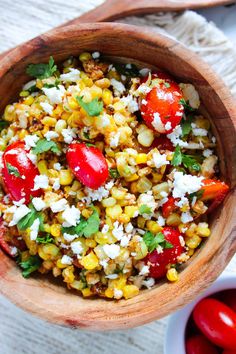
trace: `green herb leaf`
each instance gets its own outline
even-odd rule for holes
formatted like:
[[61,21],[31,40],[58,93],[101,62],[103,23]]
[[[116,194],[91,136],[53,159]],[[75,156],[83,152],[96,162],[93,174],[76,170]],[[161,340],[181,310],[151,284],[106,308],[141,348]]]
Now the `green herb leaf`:
[[183,106],[186,111],[190,111],[191,112],[196,110],[190,106],[189,101],[187,101],[183,98],[179,100],[179,102],[182,106],[183,104]]
[[204,193],[204,189],[202,189],[198,191],[193,193],[189,194],[189,199],[192,201],[194,197],[197,197],[197,199],[201,199],[201,198]]
[[8,127],[10,123],[8,121],[2,120],[0,122],[0,131],[1,131],[7,127]]
[[186,136],[191,132],[192,128],[191,124],[193,121],[193,117],[189,116],[186,120],[184,119],[182,119],[180,124],[182,129],[182,137]]
[[91,102],[87,103],[86,104],[83,100],[83,97],[76,96],[76,99],[80,105],[86,112],[89,116],[93,117],[95,116],[99,116],[103,109],[103,103],[101,100],[100,102],[98,98],[93,99]]
[[45,139],[40,139],[36,144],[36,145],[32,150],[32,151],[34,154],[38,154],[46,152],[50,150],[55,153],[60,153],[60,151],[57,144],[53,141],[49,141]]
[[172,160],[171,163],[173,166],[177,166],[181,165],[182,161],[182,153],[179,145],[177,145],[175,149],[174,155]]
[[34,256],[30,256],[26,261],[19,261],[18,263],[22,269],[23,269],[22,274],[24,278],[28,278],[30,275],[32,273],[39,269],[42,263],[42,261],[39,256],[35,255]]
[[114,63],[113,66],[119,74],[129,77],[139,77],[140,75],[139,70],[136,65],[132,64],[128,64]]
[[90,140],[89,133],[87,132],[83,132],[84,138]]
[[164,84],[166,88],[170,88],[170,84],[168,82],[164,82]]
[[113,168],[115,169],[110,168],[109,170],[109,174],[111,178],[115,178],[116,179],[120,177],[120,175],[117,169]]
[[87,224],[87,221],[82,217],[81,216],[79,224],[75,226],[67,227],[62,227],[62,233],[67,233],[71,235],[76,235],[81,236],[83,232],[83,230]]
[[139,208],[139,212],[141,215],[144,214],[150,214],[152,213],[152,209],[148,206],[145,204],[141,205]]
[[36,238],[36,242],[40,244],[54,243],[54,238],[49,235],[51,234],[48,234],[42,237],[39,236]]
[[191,169],[198,172],[201,170],[201,165],[193,158],[188,155],[182,154],[182,162],[184,166],[185,167],[189,169]]
[[93,213],[87,220],[87,224],[83,230],[83,233],[85,237],[89,237],[99,231],[99,227],[100,223],[99,215],[96,209],[93,206]]
[[170,242],[166,241],[165,240],[162,247],[165,249],[169,249],[173,248],[173,246]]
[[150,232],[149,231],[144,234],[143,239],[147,247],[149,252],[153,252],[158,246],[160,246],[165,249],[172,248],[173,248],[173,245],[169,242],[166,241],[165,238],[164,234],[160,232],[158,234],[154,235]]
[[59,83],[60,85],[60,80],[56,79],[55,82],[50,84],[46,83],[42,86],[45,88],[50,88],[57,87],[58,88]]
[[17,177],[21,177],[20,173],[19,172],[18,168],[17,168],[13,166],[9,163],[6,163],[7,169],[9,174],[13,175]]
[[42,229],[43,217],[41,213],[35,210],[35,209],[32,204],[28,204],[30,205],[28,206],[31,210],[30,212],[21,219],[19,221],[17,224],[18,229],[21,231],[23,231],[32,226],[33,223],[38,217],[40,221],[40,229]]
[[54,60],[52,56],[51,56],[48,64],[43,63],[37,64],[32,64],[28,65],[27,70],[26,68],[26,73],[31,76],[40,79],[45,79],[51,77],[56,71],[58,66],[54,65]]
[[86,146],[90,147],[92,147],[90,146],[95,147],[95,145],[89,142],[85,142]]

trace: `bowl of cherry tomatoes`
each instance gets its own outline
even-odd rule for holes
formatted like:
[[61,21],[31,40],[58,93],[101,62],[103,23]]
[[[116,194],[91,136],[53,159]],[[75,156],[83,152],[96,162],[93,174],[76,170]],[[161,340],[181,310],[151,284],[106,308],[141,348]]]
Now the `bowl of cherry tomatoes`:
[[164,354],[236,354],[236,274],[225,274],[219,277],[217,281],[204,293],[193,302],[181,310],[176,313],[170,318],[166,334]]

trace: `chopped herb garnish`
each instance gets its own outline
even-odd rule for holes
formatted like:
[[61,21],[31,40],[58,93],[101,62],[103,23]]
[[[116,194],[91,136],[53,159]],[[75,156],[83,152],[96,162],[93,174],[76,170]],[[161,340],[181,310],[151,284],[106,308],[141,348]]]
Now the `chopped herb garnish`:
[[128,64],[114,63],[113,66],[119,74],[129,77],[139,77],[140,75],[139,70],[136,65],[132,64]]
[[160,232],[155,235],[154,235],[149,231],[148,231],[144,234],[143,239],[147,247],[149,252],[153,252],[158,246],[160,246],[165,249],[168,248],[173,248],[173,245],[165,240],[165,238],[164,234]]
[[19,172],[18,168],[17,168],[13,166],[9,163],[6,163],[6,166],[9,174],[13,175],[17,177],[21,177],[20,173]]
[[86,112],[89,116],[93,117],[95,116],[99,116],[103,109],[103,101],[102,101],[97,98],[93,99],[92,101],[87,103],[83,101],[83,97],[76,96],[76,99],[77,101],[80,105]]
[[24,278],[28,278],[30,275],[32,273],[39,269],[42,263],[42,261],[39,256],[35,255],[31,256],[27,259],[28,260],[22,261],[23,260],[18,261],[18,263],[22,269],[23,269],[22,274]]
[[120,175],[117,169],[113,168],[111,168],[110,167],[109,172],[110,177],[116,179],[120,177]]
[[57,87],[58,89],[58,84],[59,86],[60,82],[57,78],[55,81],[55,82],[50,84],[46,83],[42,86],[45,88],[50,88]]
[[40,139],[36,144],[36,145],[32,150],[32,151],[34,154],[38,154],[46,152],[51,150],[52,152],[56,153],[60,153],[60,151],[57,144],[53,141],[49,141],[46,139]]
[[204,189],[202,189],[198,191],[193,193],[189,194],[189,199],[192,201],[195,196],[197,199],[201,199],[201,197],[202,197],[204,193]]
[[84,131],[83,133],[84,137],[85,138],[89,140],[90,139],[89,134],[89,133]]
[[45,79],[51,77],[57,71],[57,67],[54,63],[54,60],[52,56],[51,56],[48,64],[43,63],[37,64],[32,64],[28,65],[27,70],[26,68],[26,73],[31,76],[40,79]]
[[30,212],[21,219],[19,221],[17,224],[18,229],[22,231],[23,231],[32,226],[32,225],[37,218],[40,220],[40,228],[42,231],[43,225],[43,218],[42,213],[38,212],[33,206],[32,204],[28,204],[30,205],[28,206],[31,210]]
[[193,156],[182,153],[179,145],[177,145],[175,151],[171,164],[174,166],[178,166],[182,164],[183,164],[185,168],[191,169],[198,172],[201,170],[201,166],[196,160]]
[[183,104],[184,109],[191,112],[196,110],[190,106],[189,101],[187,101],[183,98],[179,100],[179,102],[182,106]]
[[42,237],[39,236],[36,238],[36,242],[40,244],[54,243],[54,238],[49,235],[51,234],[48,234]]
[[90,146],[95,147],[95,145],[91,143],[87,142],[85,142],[86,146],[90,147],[92,147]]
[[151,214],[152,212],[152,210],[148,205],[144,204],[139,207],[139,212],[141,215],[146,214]]
[[170,88],[170,84],[168,82],[164,82],[164,84],[166,88]]
[[192,128],[191,124],[193,121],[193,117],[189,116],[186,120],[184,119],[182,119],[180,124],[182,129],[182,137],[186,136],[191,132]]
[[181,165],[182,161],[182,153],[179,145],[177,145],[175,149],[174,155],[172,159],[171,163],[173,166],[177,166]]
[[0,122],[0,131],[1,131],[7,127],[8,127],[10,123],[8,121],[2,120]]

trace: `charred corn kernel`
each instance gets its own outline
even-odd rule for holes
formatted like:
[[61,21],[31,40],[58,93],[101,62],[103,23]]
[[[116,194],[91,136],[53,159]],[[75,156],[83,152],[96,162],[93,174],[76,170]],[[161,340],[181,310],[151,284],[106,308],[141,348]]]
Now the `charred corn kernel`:
[[61,275],[61,269],[60,269],[57,267],[53,267],[52,272],[54,277],[59,277],[57,276]]
[[95,240],[93,239],[86,239],[85,242],[86,246],[90,247],[91,248],[97,247],[96,246],[97,244]]
[[113,106],[115,111],[117,112],[124,111],[125,107],[123,103],[120,101],[116,102],[115,102]]
[[87,219],[91,216],[92,212],[91,210],[87,209],[83,209],[81,213],[83,217],[85,217]]
[[29,95],[29,91],[23,90],[25,91],[21,91],[19,95],[21,97],[27,97]]
[[114,120],[116,124],[120,126],[124,125],[126,121],[126,117],[120,113],[118,112],[114,114]]
[[200,237],[197,235],[193,235],[193,236],[189,238],[188,236],[185,240],[187,247],[189,247],[189,248],[193,249],[197,248],[200,244],[202,240],[201,237]]
[[108,287],[105,291],[105,296],[108,298],[113,298],[114,294],[114,290],[109,288]]
[[78,181],[74,181],[71,187],[72,192],[73,191],[77,191],[81,186],[81,183]]
[[116,203],[116,199],[112,197],[108,197],[110,198],[103,199],[101,203],[102,203],[103,207],[107,208],[108,207],[113,207]]
[[52,226],[51,224],[50,231],[52,235],[52,236],[57,237],[59,237],[61,234],[61,225],[59,224],[53,224]]
[[59,269],[63,269],[69,266],[67,265],[69,264],[65,264],[61,262],[61,259],[58,259],[56,263],[56,265]]
[[138,173],[137,175],[136,173],[128,177],[125,177],[125,179],[127,182],[131,182],[136,180],[139,179]]
[[123,295],[125,299],[128,299],[138,295],[139,293],[139,288],[137,286],[133,285],[125,285],[123,289]]
[[196,233],[196,229],[197,225],[194,223],[190,224],[190,225],[186,231],[186,235],[187,237],[191,237]]
[[30,256],[29,251],[23,251],[21,254],[21,259],[22,261],[26,261]]
[[144,164],[146,163],[148,158],[147,155],[148,154],[143,153],[139,153],[136,157],[136,163],[139,164]]
[[[94,238],[96,242],[100,245],[108,244],[112,244],[117,241],[116,240],[114,236],[113,236],[111,232],[107,232],[106,234],[101,233],[103,232],[99,232],[95,234]],[[98,255],[96,251],[94,252]]]
[[29,96],[24,100],[24,104],[29,105],[29,106],[33,104],[34,100],[34,97],[30,96]]
[[69,285],[74,289],[79,290],[80,290],[80,291],[86,287],[85,282],[84,284],[81,280],[77,281],[79,280],[75,280],[74,282]]
[[65,121],[67,121],[71,114],[70,112],[63,112],[61,116],[61,119]]
[[181,233],[185,233],[186,231],[186,224],[181,223],[181,224],[178,225],[178,228]]
[[43,123],[41,124],[51,127],[55,127],[55,126],[57,122],[56,118],[52,118],[52,117],[47,116],[43,118],[41,122]]
[[23,129],[18,133],[18,135],[20,140],[23,140],[28,134],[27,130]]
[[175,268],[171,268],[168,270],[166,275],[168,280],[172,282],[174,282],[178,281],[179,277],[177,272]]
[[152,189],[153,193],[155,197],[155,198],[160,199],[161,199],[164,197],[160,194],[163,192],[168,194],[169,192],[169,186],[167,182],[162,182],[164,183],[161,183],[157,185],[155,185]]
[[95,82],[95,84],[99,87],[103,89],[108,88],[111,84],[109,79],[105,78],[101,79],[100,79]]
[[43,84],[42,80],[38,79],[36,81],[36,87],[40,89],[42,89],[44,84]]
[[46,224],[43,224],[44,231],[47,233],[51,233],[51,226],[49,224],[45,223]]
[[15,114],[14,106],[12,105],[7,105],[4,111],[4,119],[7,121],[14,121],[16,117],[16,112]]
[[48,170],[47,174],[49,178],[58,178],[59,174],[60,173],[56,170],[52,169],[48,169]]
[[148,191],[152,188],[152,183],[147,177],[143,176],[144,177],[141,177],[137,183],[137,189],[139,193],[144,193]]
[[90,89],[90,94],[91,92],[92,99],[99,98],[101,98],[103,93],[102,89],[99,87],[95,85],[93,85]]
[[125,214],[129,216],[131,218],[138,216],[138,207],[136,206],[125,206],[124,210]]
[[103,91],[102,98],[105,105],[109,105],[112,104],[113,98],[112,92],[108,89],[104,89]]
[[119,134],[120,132],[120,136],[119,140],[120,144],[124,144],[127,143],[127,139],[129,139],[132,135],[133,132],[131,128],[127,126],[125,127],[120,127],[118,130]]
[[120,223],[124,223],[124,224],[129,222],[130,221],[130,217],[129,216],[125,214],[121,214],[118,218],[118,220]]
[[152,130],[147,128],[147,129],[144,130],[139,133],[137,138],[139,143],[143,146],[148,147],[150,147],[154,139],[154,134]]
[[130,186],[130,189],[131,193],[135,194],[138,193],[137,184],[137,182],[132,182]]
[[155,234],[161,231],[162,231],[163,228],[160,226],[159,226],[157,222],[152,220],[148,220],[146,224],[147,229],[150,231]]
[[209,120],[204,118],[200,116],[196,118],[195,123],[196,124],[198,128],[200,128],[208,130],[210,129],[210,122]]
[[99,264],[99,261],[95,253],[94,252],[90,252],[90,253],[82,258],[80,262],[84,267],[84,268],[88,270],[92,270],[96,268]]
[[74,272],[74,266],[70,266],[68,267],[64,269],[63,268],[62,274],[65,282],[71,284],[69,283],[73,283],[75,279]]
[[174,213],[170,214],[166,220],[166,224],[169,226],[177,226],[181,223],[181,219],[179,215],[177,213]]
[[61,133],[63,129],[66,129],[67,125],[66,121],[61,119],[57,121],[55,127],[55,132],[60,133]]
[[4,139],[0,138],[0,151],[4,151],[6,147],[6,141]]
[[138,242],[135,248],[135,251],[136,255],[134,256],[135,260],[140,260],[144,258],[145,258],[148,253],[148,249],[144,241],[142,240],[139,242]]
[[162,174],[158,173],[154,173],[152,174],[153,178],[153,183],[156,184],[160,182],[162,180],[163,176]]
[[72,182],[74,177],[71,171],[69,170],[60,170],[59,173],[59,180],[60,184],[65,186],[66,185],[70,185]]
[[79,59],[81,62],[84,62],[89,60],[93,58],[92,57],[90,53],[88,52],[84,52],[80,54]]
[[84,297],[88,297],[93,295],[92,290],[91,292],[90,288],[86,288],[81,290],[82,294]]
[[190,257],[194,254],[195,250],[194,249],[190,249],[190,247],[187,252],[187,255]]
[[126,190],[115,187],[113,187],[111,191],[112,197],[116,199],[117,200],[121,200],[125,197],[126,191]]
[[73,97],[69,97],[68,100],[68,104],[71,109],[74,110],[78,109],[80,107],[77,101]]
[[143,218],[145,217],[139,216],[138,215],[137,222],[138,228],[143,229],[144,229],[146,221],[147,220]]
[[47,175],[48,171],[47,166],[47,164],[45,160],[40,160],[37,165],[37,166],[39,170],[40,174],[45,175]]
[[106,208],[106,215],[111,218],[113,219],[117,219],[122,213],[122,209],[120,205],[114,205],[114,206]]
[[204,214],[206,212],[207,208],[203,202],[204,201],[199,200],[198,199],[192,208],[193,210],[194,211],[199,214]]
[[209,237],[211,233],[211,232],[209,228],[207,223],[203,222],[204,223],[199,223],[196,229],[197,234],[202,237]]
[[43,244],[39,245],[38,252],[40,257],[44,260],[52,260],[56,258],[57,257],[59,253],[59,249],[56,245],[48,243],[49,244]]

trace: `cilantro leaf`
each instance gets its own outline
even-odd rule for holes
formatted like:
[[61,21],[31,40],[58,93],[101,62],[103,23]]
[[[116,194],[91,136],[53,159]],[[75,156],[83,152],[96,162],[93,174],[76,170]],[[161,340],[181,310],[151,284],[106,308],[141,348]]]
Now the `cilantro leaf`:
[[139,212],[141,215],[144,214],[151,214],[152,212],[152,210],[148,205],[144,204],[139,207]]
[[116,179],[120,177],[120,175],[117,169],[113,168],[115,169],[110,168],[109,170],[109,174],[111,178],[115,178]]
[[200,199],[204,193],[204,189],[202,189],[198,191],[193,193],[189,194],[189,199],[192,201],[194,197],[197,197],[197,199]]
[[67,227],[62,227],[62,233],[67,233],[71,235],[76,235],[81,236],[83,231],[83,230],[87,224],[87,221],[82,217],[81,216],[79,224],[75,226]]
[[17,177],[21,177],[21,176],[17,167],[15,167],[9,163],[6,163],[6,166],[9,174],[13,175]]
[[164,82],[164,86],[167,88],[170,88],[170,83],[168,82]]
[[0,122],[0,131],[1,131],[7,127],[8,127],[10,123],[8,121],[2,120]]
[[86,112],[89,116],[93,117],[95,116],[99,116],[103,109],[103,103],[101,100],[100,102],[98,98],[93,99],[92,101],[87,103],[83,101],[83,97],[76,96],[76,99],[77,101],[80,105]]
[[190,155],[185,155],[187,154],[182,153],[179,145],[177,145],[175,150],[173,158],[171,162],[172,165],[174,166],[178,166],[182,164],[183,164],[185,168],[191,169],[198,172],[201,170],[201,165],[197,162],[195,158]]
[[85,237],[89,237],[99,231],[99,227],[100,223],[99,215],[97,211],[93,206],[93,213],[87,220],[82,217],[81,218],[79,224],[75,226],[69,227],[62,227],[62,233],[67,233],[71,235],[76,235],[80,236],[84,235]]
[[140,75],[139,70],[136,65],[132,64],[128,64],[114,63],[113,66],[119,74],[129,77],[139,77]]
[[54,60],[52,56],[51,56],[48,64],[43,63],[35,64],[29,64],[26,70],[26,73],[31,76],[40,79],[45,79],[51,77],[56,71],[58,66],[54,65]]
[[189,103],[189,101],[187,101],[183,98],[179,100],[179,102],[182,106],[183,104],[183,106],[186,111],[190,111],[191,112],[197,110],[193,108],[192,108]]
[[182,153],[179,145],[177,145],[175,149],[174,155],[172,160],[171,163],[173,166],[177,166],[181,165],[182,161]]
[[46,139],[40,139],[36,144],[36,145],[32,150],[32,151],[34,154],[38,154],[46,152],[50,150],[55,153],[60,153],[60,151],[57,144],[53,141],[49,141]]
[[24,278],[28,278],[30,275],[32,273],[39,269],[42,263],[42,261],[39,256],[35,255],[34,256],[30,256],[27,260],[23,261],[19,261],[18,263],[22,269],[23,269],[22,274]]
[[54,238],[49,235],[51,234],[48,234],[42,237],[39,236],[36,238],[36,242],[40,244],[54,243]]
[[190,132],[192,129],[191,123],[193,122],[193,117],[189,116],[186,120],[184,119],[182,119],[180,125],[181,125],[182,133],[182,137],[187,136]]
[[86,139],[90,140],[89,133],[84,131],[83,134],[85,139]]
[[42,230],[43,217],[41,213],[35,210],[35,208],[31,205],[33,204],[29,204],[29,208],[32,210],[30,212],[18,221],[17,226],[19,230],[23,231],[32,226],[33,222],[38,218],[40,219],[40,229]]
[[173,248],[173,245],[169,242],[166,241],[165,238],[164,234],[160,232],[155,235],[154,235],[149,231],[148,231],[144,234],[143,239],[147,247],[149,252],[153,252],[158,246],[160,246],[165,249],[172,248]]

